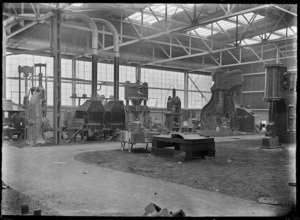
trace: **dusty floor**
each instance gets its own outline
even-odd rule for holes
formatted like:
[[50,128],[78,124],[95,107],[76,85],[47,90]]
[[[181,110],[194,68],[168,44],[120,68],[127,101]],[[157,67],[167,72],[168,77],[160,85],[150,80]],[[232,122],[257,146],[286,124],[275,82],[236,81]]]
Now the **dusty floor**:
[[2,189],[2,208],[1,206],[2,213],[5,213],[5,215],[22,215],[20,206],[24,205],[28,205],[28,207],[29,215],[33,215],[35,209],[36,210],[41,210],[41,215],[45,215],[56,216],[60,214],[54,210],[53,210],[48,207],[43,205],[29,197],[17,191],[12,188],[5,188],[7,189]]
[[289,186],[289,182],[295,182],[295,178],[292,174],[295,168],[294,148],[285,146],[285,148],[266,150],[260,148],[261,140],[253,140],[251,141],[238,141],[232,142],[216,143],[216,157],[212,157],[205,159],[197,159],[180,163],[171,159],[156,157],[145,151],[142,144],[136,146],[132,152],[118,150],[104,151],[88,152],[77,155],[75,159],[100,166],[144,176],[189,186],[195,188],[204,189],[242,198],[256,201],[261,197],[265,197],[275,199],[282,206],[292,207],[295,202],[296,187]]
[[[98,188],[98,184],[91,186],[81,183],[80,175],[85,175],[85,180],[98,181],[99,178],[111,178],[115,181],[122,177],[121,173],[127,174],[131,173],[175,183],[219,193],[252,200],[256,202],[261,197],[271,197],[277,200],[281,206],[291,207],[293,203],[296,187],[289,186],[288,182],[295,182],[294,172],[295,162],[295,146],[285,146],[281,149],[271,150],[263,150],[259,148],[261,140],[243,141],[239,140],[227,142],[216,142],[216,158],[201,159],[180,163],[170,159],[152,156],[143,149],[144,145],[135,146],[133,152],[121,151],[119,143],[96,144],[84,146],[77,143],[73,146],[30,148],[15,150],[11,148],[13,154],[18,153],[17,161],[27,167],[25,175],[21,177],[15,176],[16,186],[27,195],[20,193],[13,188],[2,190],[2,206],[1,211],[7,215],[20,215],[20,205],[28,203],[30,212],[36,209],[41,209],[43,215],[58,215],[57,210],[63,215],[74,215],[74,209],[79,211],[75,215],[99,215],[99,211],[94,213],[95,207],[99,206],[98,198],[106,194],[98,192],[91,200],[89,195],[85,200],[88,206],[79,201],[74,203],[69,207],[69,199],[85,197],[94,188]],[[138,213],[148,204],[149,200],[157,198],[160,203],[164,199],[156,196],[163,192],[156,191],[157,195],[153,194],[154,197],[144,198],[143,203],[132,213]],[[39,173],[35,179],[22,184],[23,180],[27,181],[26,176],[31,175],[30,170]],[[24,145],[17,141],[6,142],[10,147],[15,146],[22,148]],[[74,176],[73,181],[66,177],[59,173],[70,173]],[[100,215],[111,215],[116,213],[113,208],[109,214],[100,211]],[[10,168],[17,171],[23,167],[15,165]],[[122,171],[112,176],[110,169]],[[207,208],[207,214],[214,213],[215,209]],[[92,167],[104,169],[110,168],[103,173]],[[72,189],[78,189],[78,185],[81,190],[71,193]],[[50,175],[51,179],[44,181],[40,178],[46,178]],[[60,165],[54,165],[58,161],[65,161]],[[48,196],[50,188],[52,190],[49,199],[45,200]],[[116,187],[110,187],[109,191],[113,191]],[[30,158],[29,163],[27,158],[24,162],[23,157]],[[55,197],[51,197],[53,193],[58,193]],[[194,213],[200,210],[194,207]],[[111,207],[102,208],[110,211]],[[87,175],[82,171],[89,170]],[[116,201],[108,197],[106,200]],[[169,194],[164,190],[165,197]],[[58,205],[54,202],[63,202]],[[120,193],[125,197],[129,195]],[[220,215],[217,213],[212,216]],[[136,187],[132,193],[137,190]]]

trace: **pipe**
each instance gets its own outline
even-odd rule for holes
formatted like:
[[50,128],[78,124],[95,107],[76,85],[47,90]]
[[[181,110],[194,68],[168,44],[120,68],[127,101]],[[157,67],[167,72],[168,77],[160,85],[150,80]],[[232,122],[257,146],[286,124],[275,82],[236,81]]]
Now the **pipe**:
[[76,14],[65,12],[63,15],[63,20],[68,21],[81,21],[88,24],[92,30],[92,86],[92,99],[97,99],[97,73],[98,53],[98,29],[96,23],[89,17],[85,15],[80,14]]
[[[123,52],[125,53],[120,54],[120,63],[132,63],[137,62],[135,63],[145,64],[150,62],[154,60],[153,59],[152,57],[134,53],[127,52]],[[86,49],[70,42],[66,42],[61,44],[61,53],[64,54],[76,55],[83,54],[90,54],[91,50]],[[200,68],[200,64],[199,64],[192,62],[180,60],[175,60],[177,61],[170,61],[165,63],[164,67],[168,67],[173,68],[190,70],[188,69],[198,69]],[[50,43],[46,40],[38,39],[34,38],[36,39],[31,39],[27,41],[23,44],[18,47],[20,49],[28,50],[32,50],[34,48],[40,48],[45,47],[45,45]],[[113,60],[115,54],[109,51],[99,51],[97,56],[101,59],[106,59]],[[9,42],[13,43],[14,42],[10,39],[9,39],[8,43]],[[14,38],[15,41],[18,38]]]
[[113,35],[114,55],[114,100],[119,100],[119,63],[120,59],[119,46],[119,35],[117,29],[114,27],[115,26],[108,21],[100,18],[97,18],[96,21],[101,23],[105,25],[111,31]]

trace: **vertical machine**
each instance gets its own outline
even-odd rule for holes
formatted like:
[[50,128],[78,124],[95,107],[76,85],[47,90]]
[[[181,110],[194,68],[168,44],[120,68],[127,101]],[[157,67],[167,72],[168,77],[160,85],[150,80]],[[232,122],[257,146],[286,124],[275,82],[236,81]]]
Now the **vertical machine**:
[[165,121],[165,126],[168,130],[170,132],[174,131],[179,132],[181,128],[181,101],[179,97],[177,96],[176,95],[176,90],[177,89],[173,88],[172,95],[174,97],[169,96],[168,98],[167,105],[167,111],[164,113],[166,118]]
[[[152,142],[152,136],[160,133],[149,130],[150,122],[150,117],[149,119],[150,110],[147,106],[148,94],[148,83],[141,83],[138,81],[135,83],[131,83],[127,80],[124,84],[125,94],[124,92],[124,97],[126,101],[125,110],[125,129],[127,130],[120,131],[120,135],[121,147],[122,151],[125,147],[125,143],[129,143],[127,144],[130,152],[134,144],[139,143],[146,143],[146,149],[149,142]],[[129,104],[131,100],[131,105]]]
[[[35,145],[45,143],[43,135],[45,131],[51,130],[47,116],[47,111],[46,92],[42,84],[43,75],[41,72],[41,68],[44,67],[46,73],[46,64],[35,64],[35,68],[39,67],[38,80],[38,86],[32,87],[30,90],[31,97],[30,100],[26,106],[26,143],[30,145]],[[32,78],[33,80],[35,76],[33,74]],[[35,83],[32,81],[32,85]]]
[[266,137],[262,140],[262,146],[279,145],[278,141],[281,143],[288,143],[295,139],[295,135],[296,129],[295,123],[296,119],[295,115],[296,109],[296,94],[294,86],[295,80],[292,75],[292,74],[287,71],[287,67],[285,67],[281,64],[266,64],[265,67],[266,76],[265,74],[265,88],[264,101],[269,102],[269,122],[267,126],[267,130]]

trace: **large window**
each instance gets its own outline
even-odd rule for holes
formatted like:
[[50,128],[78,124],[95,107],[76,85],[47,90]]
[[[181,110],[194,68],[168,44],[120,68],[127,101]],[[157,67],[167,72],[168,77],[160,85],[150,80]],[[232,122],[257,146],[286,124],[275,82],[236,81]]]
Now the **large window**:
[[[176,95],[181,99],[182,107],[184,102],[184,73],[180,72],[145,68],[141,68],[141,82],[147,82],[149,87],[149,98],[148,103],[149,107],[166,108],[168,96],[172,96],[172,89],[176,88]],[[6,57],[7,91],[7,98],[18,104],[19,102],[19,95],[18,66],[33,66],[38,63],[46,63],[47,67],[45,72],[44,68],[41,69],[43,74],[43,85],[47,92],[47,102],[48,106],[53,106],[53,58],[49,57],[29,55],[13,55]],[[70,97],[75,89],[77,97],[85,94],[90,98],[92,93],[91,86],[92,65],[91,61],[86,61],[76,60],[75,88],[73,88],[72,73],[72,60],[68,59],[62,59],[61,62],[61,95],[61,106],[72,106],[72,100]],[[209,100],[211,96],[210,89],[212,85],[212,80],[211,76],[195,74],[189,74],[188,85],[188,108],[202,108]],[[107,98],[113,95],[113,78],[114,73],[113,64],[102,63],[98,63],[97,78],[98,83],[97,90],[98,95],[103,95]],[[119,99],[124,101],[124,88],[123,83],[127,81],[136,82],[136,67],[119,65]],[[25,95],[24,76],[22,73],[21,78],[21,103]],[[30,78],[28,87],[32,88],[32,83]],[[47,76],[47,89],[45,85],[45,76]],[[38,86],[38,79],[37,77],[34,86]],[[36,76],[40,68],[36,68]]]
[[146,68],[142,68],[141,74],[141,82],[148,82],[149,90],[148,95],[149,101],[148,103],[150,107],[166,108],[168,96],[172,96],[172,89],[175,88],[176,90],[176,95],[181,99],[181,103],[185,102],[184,101],[184,95],[183,91],[184,87],[184,74],[181,72],[177,72],[161,70]]
[[[40,69],[43,74],[43,85],[46,89],[45,82],[45,76],[47,76],[47,101],[48,105],[52,105],[53,101],[53,87],[52,83],[53,79],[48,76],[53,77],[53,58],[49,57],[29,55],[12,55],[6,57],[6,68],[7,86],[6,97],[19,105],[19,92],[18,79],[19,75],[18,70],[19,65],[24,66],[34,67],[34,64],[42,63],[47,65],[46,72],[44,68]],[[25,95],[25,91],[24,75],[22,72],[21,77],[21,101],[23,104],[23,99]],[[33,87],[38,85],[38,77],[33,83]],[[31,77],[28,82],[28,87],[31,88],[32,84]],[[39,74],[39,69],[37,66],[35,75]]]
[[188,103],[188,108],[195,108],[197,109],[202,108],[207,104],[211,97],[211,93],[210,88],[211,88],[213,84],[212,80],[212,76],[203,75],[197,74],[190,74],[189,72],[188,87],[188,98],[189,96]]

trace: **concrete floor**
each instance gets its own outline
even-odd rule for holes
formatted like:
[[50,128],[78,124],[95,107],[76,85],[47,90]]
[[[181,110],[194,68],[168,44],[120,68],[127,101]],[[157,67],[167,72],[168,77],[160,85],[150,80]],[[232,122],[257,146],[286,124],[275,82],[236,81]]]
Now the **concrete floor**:
[[[278,206],[269,205],[225,195],[220,193],[197,189],[164,181],[118,171],[80,162],[73,159],[74,156],[82,152],[115,149],[120,149],[120,143],[108,142],[110,143],[98,143],[79,145],[58,146],[46,147],[33,147],[19,148],[10,146],[4,143],[2,150],[2,178],[4,182],[19,191],[44,205],[57,211],[62,215],[75,216],[142,216],[147,205],[152,202],[163,208],[167,208],[170,211],[177,211],[181,209],[185,212],[187,216],[273,216],[285,214],[288,210]],[[223,141],[237,141],[243,139],[261,139],[260,135],[247,136],[227,137],[214,138],[216,142]]]

